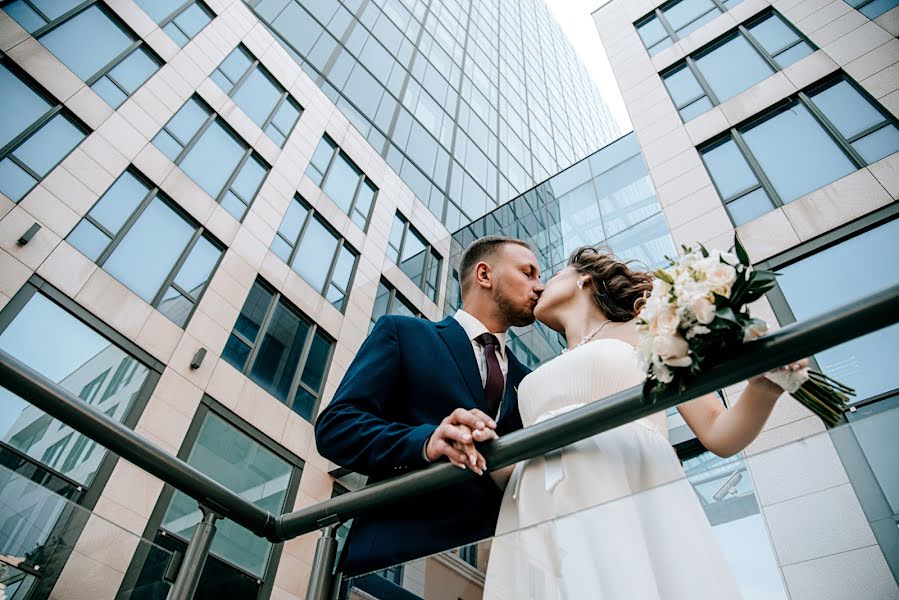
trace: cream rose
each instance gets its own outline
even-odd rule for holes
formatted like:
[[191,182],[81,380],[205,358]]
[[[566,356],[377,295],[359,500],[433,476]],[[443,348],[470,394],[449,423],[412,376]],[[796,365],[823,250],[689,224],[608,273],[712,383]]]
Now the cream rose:
[[704,325],[710,323],[714,320],[716,308],[712,302],[707,298],[709,297],[704,295],[702,296],[696,296],[691,299],[690,306],[698,322]]
[[659,335],[653,341],[653,353],[665,364],[669,366],[688,366],[692,362],[687,355],[689,351],[689,346],[686,340],[678,335]]

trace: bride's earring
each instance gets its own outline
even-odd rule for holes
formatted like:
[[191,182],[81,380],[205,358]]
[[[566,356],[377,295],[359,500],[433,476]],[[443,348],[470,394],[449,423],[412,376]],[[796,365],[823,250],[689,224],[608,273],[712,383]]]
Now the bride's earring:
[[577,283],[577,287],[582,290],[584,286],[584,281],[582,280],[578,280]]

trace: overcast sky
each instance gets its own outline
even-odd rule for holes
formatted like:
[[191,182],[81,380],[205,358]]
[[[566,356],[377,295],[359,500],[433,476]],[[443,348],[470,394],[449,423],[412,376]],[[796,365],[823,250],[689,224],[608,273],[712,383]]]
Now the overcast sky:
[[568,36],[577,52],[596,82],[601,93],[623,133],[632,130],[623,102],[593,20],[591,13],[610,0],[546,0],[547,5],[554,14],[564,32]]

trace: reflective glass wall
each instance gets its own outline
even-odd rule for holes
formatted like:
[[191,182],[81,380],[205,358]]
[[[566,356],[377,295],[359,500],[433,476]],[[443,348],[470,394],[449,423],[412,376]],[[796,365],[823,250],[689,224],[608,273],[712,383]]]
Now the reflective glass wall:
[[612,140],[618,130],[591,79],[545,5],[541,0],[504,0],[497,2],[473,2],[469,0],[244,0],[294,58],[426,205],[451,231],[479,217]]

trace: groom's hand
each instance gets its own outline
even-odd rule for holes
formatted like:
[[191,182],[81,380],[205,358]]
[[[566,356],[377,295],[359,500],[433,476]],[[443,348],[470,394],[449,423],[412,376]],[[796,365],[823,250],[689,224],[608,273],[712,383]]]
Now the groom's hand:
[[497,438],[495,431],[496,425],[494,420],[478,409],[467,410],[459,408],[443,420],[429,439],[425,449],[427,460],[434,462],[445,455],[453,465],[462,468],[470,468],[480,475],[486,467],[486,462],[474,446],[474,443]]

